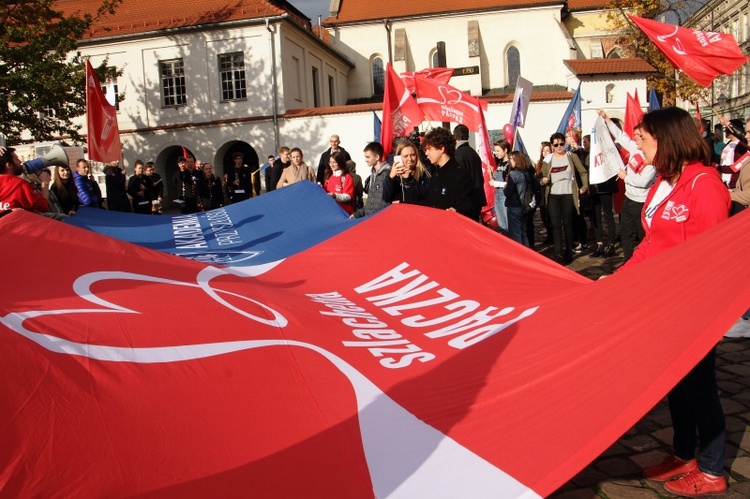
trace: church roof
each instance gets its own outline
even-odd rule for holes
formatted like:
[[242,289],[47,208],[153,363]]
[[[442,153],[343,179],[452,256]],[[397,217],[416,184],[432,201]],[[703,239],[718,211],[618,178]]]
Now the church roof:
[[564,63],[577,75],[619,74],[624,73],[647,73],[656,72],[656,69],[643,59],[639,58],[613,58],[609,59],[585,59],[565,60]]
[[[335,25],[377,20],[416,17],[422,16],[494,11],[558,5],[562,7],[567,3],[563,0],[475,0],[469,3],[464,0],[443,0],[439,2],[432,0],[384,0],[377,2],[370,0],[338,0],[339,11],[337,16],[328,18],[323,22],[327,25]],[[609,5],[609,0],[569,0],[569,9],[574,10],[601,9]]]
[[[262,18],[280,16],[286,14],[295,23],[306,28],[310,28],[310,20],[301,12],[285,0],[185,0],[173,5],[168,5],[152,0],[124,0],[116,9],[114,14],[107,13],[104,17],[93,24],[87,38],[101,38],[113,36],[132,35],[235,21],[262,20]],[[96,9],[101,3],[96,0],[58,0],[55,5],[66,14],[87,14],[96,15]]]

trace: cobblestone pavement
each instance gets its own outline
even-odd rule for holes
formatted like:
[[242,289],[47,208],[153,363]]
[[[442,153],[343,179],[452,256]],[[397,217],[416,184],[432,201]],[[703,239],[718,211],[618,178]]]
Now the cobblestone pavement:
[[[666,491],[661,483],[643,479],[641,473],[643,468],[660,462],[671,450],[672,429],[666,400],[662,400],[634,426],[598,458],[551,496],[557,499],[579,499],[598,498],[621,499],[649,499],[678,497]],[[748,428],[750,421],[750,327],[739,321],[729,335],[739,337],[725,337],[717,346],[717,375],[722,403],[725,412],[727,428],[727,449],[725,461],[725,475],[729,484],[729,490],[722,498],[750,498],[750,432]],[[613,273],[623,262],[622,251],[618,243],[615,257],[606,258],[594,258],[589,255],[590,249],[576,256],[568,268],[592,279]],[[551,246],[537,242],[535,249],[547,256],[552,256]],[[545,239],[543,234],[538,239]]]

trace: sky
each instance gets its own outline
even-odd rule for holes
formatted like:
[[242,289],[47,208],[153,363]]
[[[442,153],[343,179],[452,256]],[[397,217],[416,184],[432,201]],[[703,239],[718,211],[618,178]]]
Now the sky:
[[329,10],[330,0],[289,0],[292,5],[293,5],[308,17],[309,17],[313,25],[317,25],[318,19],[318,15],[322,15],[322,19],[325,20],[329,15]]

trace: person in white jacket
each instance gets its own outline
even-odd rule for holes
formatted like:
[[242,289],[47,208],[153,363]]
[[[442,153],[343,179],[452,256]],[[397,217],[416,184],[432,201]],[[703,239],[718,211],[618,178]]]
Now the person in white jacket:
[[624,261],[628,260],[632,255],[636,246],[640,243],[644,236],[644,230],[641,223],[641,214],[648,190],[656,179],[656,171],[654,167],[646,164],[639,146],[640,136],[640,127],[636,127],[634,133],[634,139],[630,137],[602,110],[597,111],[606,122],[614,141],[629,153],[630,159],[625,167],[619,171],[618,175],[623,181],[625,185],[625,199],[621,207],[620,230],[621,242],[623,250]]

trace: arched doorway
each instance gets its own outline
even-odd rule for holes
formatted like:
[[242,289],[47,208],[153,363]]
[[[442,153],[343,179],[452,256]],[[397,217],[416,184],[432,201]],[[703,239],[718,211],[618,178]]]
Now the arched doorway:
[[179,169],[177,165],[177,159],[183,155],[185,150],[189,154],[194,156],[194,154],[190,149],[179,146],[171,146],[164,149],[157,157],[155,162],[156,170],[162,177],[164,184],[164,197],[163,204],[165,209],[171,208],[173,200],[178,198],[180,194],[177,176]]
[[259,157],[254,148],[247,143],[242,141],[231,141],[223,145],[217,150],[215,163],[216,174],[223,178],[224,172],[229,168],[233,166],[233,162],[232,157],[235,152],[239,152],[243,154],[244,158],[244,163],[248,165],[253,172],[258,171],[260,166]]

